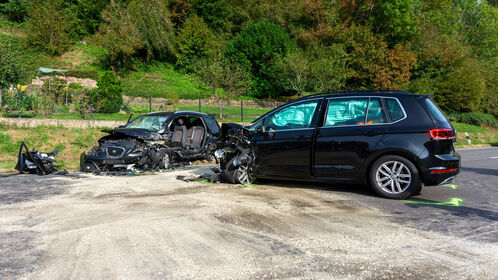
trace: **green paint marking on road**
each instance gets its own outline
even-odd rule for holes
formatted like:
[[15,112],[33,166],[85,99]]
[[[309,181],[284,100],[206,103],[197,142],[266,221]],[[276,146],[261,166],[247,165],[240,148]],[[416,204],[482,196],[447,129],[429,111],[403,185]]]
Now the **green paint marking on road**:
[[441,185],[441,186],[453,189],[454,190],[458,189],[460,186],[455,184],[443,184],[445,185]]
[[245,185],[240,185],[241,188],[251,187],[255,187],[258,185],[254,184],[243,184]]
[[451,198],[450,201],[446,202],[429,202],[423,201],[407,200],[403,200],[404,202],[409,203],[419,204],[432,205],[448,206],[452,206],[456,207],[461,206],[461,203],[465,200],[461,198]]

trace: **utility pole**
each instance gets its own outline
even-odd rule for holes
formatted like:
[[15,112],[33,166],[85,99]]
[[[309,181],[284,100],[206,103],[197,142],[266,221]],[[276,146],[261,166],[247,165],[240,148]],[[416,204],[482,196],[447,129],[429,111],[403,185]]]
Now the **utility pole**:
[[22,87],[19,83],[18,85],[18,89],[19,101],[19,119],[21,119],[21,115],[22,103],[22,96],[21,98],[22,91]]

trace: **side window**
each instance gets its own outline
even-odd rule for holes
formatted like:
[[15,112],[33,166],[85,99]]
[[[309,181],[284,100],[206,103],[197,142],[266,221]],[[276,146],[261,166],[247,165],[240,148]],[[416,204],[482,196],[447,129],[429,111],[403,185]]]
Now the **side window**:
[[399,104],[397,100],[392,98],[386,98],[384,99],[391,119],[391,122],[394,122],[403,118],[404,118],[404,114],[402,109]]
[[370,101],[368,105],[367,117],[366,124],[378,124],[387,123],[387,117],[383,106],[382,105],[380,98],[370,98]]
[[364,124],[368,102],[368,98],[339,98],[330,100],[327,111],[325,122],[325,126],[332,126],[355,125],[359,125]]
[[267,117],[265,125],[268,129],[277,130],[309,128],[311,127],[311,124],[318,102],[317,100],[286,107],[280,110]]

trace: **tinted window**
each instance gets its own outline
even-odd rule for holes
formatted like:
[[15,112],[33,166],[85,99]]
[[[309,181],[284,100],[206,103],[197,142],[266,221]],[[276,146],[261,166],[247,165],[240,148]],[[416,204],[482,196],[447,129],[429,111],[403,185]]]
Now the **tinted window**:
[[404,113],[397,100],[392,98],[384,98],[391,120],[391,122],[394,122],[404,118]]
[[387,123],[387,120],[385,111],[383,106],[382,105],[380,98],[370,98],[370,101],[368,105],[368,111],[366,124],[378,124]]
[[295,129],[306,128],[310,128],[313,117],[318,103],[318,101],[311,101],[309,102],[303,103],[286,107],[268,116],[265,126],[270,129],[276,130]]
[[441,122],[447,122],[446,118],[442,112],[439,109],[432,101],[431,99],[427,98],[426,97],[425,101],[430,112],[434,118]]
[[331,126],[354,125],[359,125],[364,124],[366,113],[367,106],[368,102],[368,98],[339,98],[330,100],[327,111],[325,126]]

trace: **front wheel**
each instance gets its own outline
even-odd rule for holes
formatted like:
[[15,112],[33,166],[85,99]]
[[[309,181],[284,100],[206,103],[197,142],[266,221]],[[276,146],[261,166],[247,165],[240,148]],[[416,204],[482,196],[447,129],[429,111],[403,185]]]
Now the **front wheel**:
[[252,184],[255,180],[255,179],[252,175],[251,169],[249,165],[250,164],[242,164],[238,166],[233,169],[229,170],[229,168],[232,164],[232,162],[236,159],[234,158],[227,164],[227,168],[225,170],[225,175],[228,181],[233,184]]
[[389,155],[387,156],[383,156],[375,161],[370,170],[370,183],[375,192],[381,196],[388,198],[401,199],[420,192],[421,184],[418,171],[414,164],[404,157],[393,155]]

